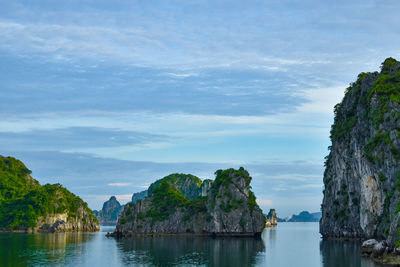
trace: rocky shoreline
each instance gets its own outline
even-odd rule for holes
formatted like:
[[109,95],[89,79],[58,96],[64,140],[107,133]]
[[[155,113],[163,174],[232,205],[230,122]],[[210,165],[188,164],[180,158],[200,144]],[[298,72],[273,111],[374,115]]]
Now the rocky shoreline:
[[389,246],[387,242],[384,240],[379,241],[375,239],[370,239],[363,242],[361,249],[362,249],[362,256],[370,258],[377,262],[387,265],[400,266],[400,248]]

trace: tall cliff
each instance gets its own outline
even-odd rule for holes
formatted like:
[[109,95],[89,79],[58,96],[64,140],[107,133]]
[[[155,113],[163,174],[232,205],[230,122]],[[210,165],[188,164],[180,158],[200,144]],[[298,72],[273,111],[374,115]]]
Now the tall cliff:
[[335,118],[331,130],[331,138],[332,144],[329,155],[326,157],[324,177],[324,197],[322,205],[322,217],[320,223],[320,232],[325,237],[359,237],[366,238],[373,237],[387,239],[388,243],[393,246],[398,239],[399,219],[400,162],[400,156],[400,62],[388,57],[382,64],[380,72],[366,73],[359,74],[357,81],[353,83],[347,89],[341,103],[335,106]]
[[[266,220],[255,200],[255,196],[250,189],[251,176],[241,167],[239,170],[230,169],[217,171],[215,181],[206,180],[207,191],[204,197],[201,189],[197,191],[198,197],[191,198],[193,190],[186,191],[186,195],[178,189],[178,185],[189,183],[185,177],[181,177],[176,180],[172,179],[164,179],[156,186],[149,190],[149,196],[144,200],[129,204],[125,208],[119,218],[114,236],[128,236],[140,234],[177,234],[181,233],[211,235],[260,235],[265,225]],[[202,188],[202,183],[194,179],[197,184],[194,188]]]
[[105,202],[104,202],[103,206],[101,210],[97,212],[96,216],[101,225],[115,225],[117,222],[119,215],[123,210],[124,206],[119,203],[115,196],[111,196],[109,200]]
[[31,177],[31,171],[20,161],[14,158],[0,156],[0,231],[38,231],[53,232],[76,231],[99,231],[99,224],[92,211],[88,208],[86,203],[59,184],[41,186],[35,179]]

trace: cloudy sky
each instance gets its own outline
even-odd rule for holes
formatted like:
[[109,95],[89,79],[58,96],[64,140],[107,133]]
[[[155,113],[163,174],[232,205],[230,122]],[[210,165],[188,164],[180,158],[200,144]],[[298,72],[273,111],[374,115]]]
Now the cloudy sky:
[[61,183],[88,202],[91,208],[98,209],[112,194],[125,204],[133,193],[145,189],[152,181],[174,172],[192,173],[202,178],[213,178],[216,169],[244,166],[253,178],[252,187],[264,211],[274,207],[282,217],[304,210],[319,211],[321,202],[323,162],[328,152],[330,126],[333,119],[333,106],[340,101],[348,84],[354,81],[360,72],[378,70],[381,62],[388,56],[400,58],[398,18],[399,1],[310,1],[104,1],[100,0],[50,1],[0,1],[0,154],[22,159],[41,183]]

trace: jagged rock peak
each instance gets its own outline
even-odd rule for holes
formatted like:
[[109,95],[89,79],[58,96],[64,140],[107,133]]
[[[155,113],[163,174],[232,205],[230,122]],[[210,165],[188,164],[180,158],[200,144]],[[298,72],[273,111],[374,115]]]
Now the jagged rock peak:
[[100,224],[105,225],[115,225],[117,222],[119,215],[122,211],[124,207],[124,206],[119,203],[115,196],[111,196],[109,200],[105,202],[104,201],[103,208],[99,211],[98,211],[96,216],[100,223]]

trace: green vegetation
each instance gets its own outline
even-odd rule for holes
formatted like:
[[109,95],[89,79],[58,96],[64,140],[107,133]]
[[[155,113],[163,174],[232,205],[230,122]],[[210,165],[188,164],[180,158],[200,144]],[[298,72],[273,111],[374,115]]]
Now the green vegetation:
[[87,204],[59,184],[52,185],[48,184],[42,186],[34,179],[30,175],[31,171],[20,161],[11,157],[4,157],[0,156],[0,229],[25,229],[29,227],[35,227],[39,217],[57,213],[68,213],[68,219],[76,218],[79,207],[85,209],[92,217],[94,221],[97,221],[92,212],[87,206]]
[[[222,197],[219,193],[221,187],[225,187],[224,194],[227,198],[226,202],[221,201],[220,208],[226,212],[230,212],[230,211],[238,208],[243,204],[243,200],[233,198],[232,195],[228,194],[229,191],[227,189],[232,183],[232,177],[244,177],[246,184],[246,186],[250,186],[252,178],[244,168],[241,167],[237,170],[232,168],[224,170],[218,170],[215,172],[216,178],[212,186],[211,190],[214,197],[213,204],[212,206],[215,206],[215,197]],[[249,197],[247,203],[249,207],[251,214],[257,205],[255,196],[253,192],[249,189]]]
[[202,183],[201,179],[195,176],[190,174],[174,173],[162,178],[151,184],[148,190],[148,195],[150,196],[156,188],[160,186],[160,185],[163,181],[167,181],[172,184],[179,190],[183,193],[185,197],[190,198],[196,198],[200,189]]
[[167,180],[162,180],[158,186],[154,188],[151,195],[153,197],[150,210],[145,215],[152,218],[152,225],[157,221],[162,221],[166,219],[173,213],[174,213],[177,207],[184,207],[188,204],[189,200],[178,190],[174,184]]
[[185,221],[189,220],[191,216],[192,216],[198,213],[202,213],[207,212],[206,203],[207,197],[200,197],[193,199],[189,199],[184,196],[181,191],[178,190],[175,185],[168,180],[163,180],[158,186],[154,188],[152,194],[153,200],[152,198],[151,206],[149,211],[147,211],[146,216],[151,218],[151,223],[153,224],[158,221],[162,221],[168,219],[170,215],[174,213],[178,207],[184,212],[183,219]]
[[[187,183],[188,179],[196,181],[197,187],[201,187],[201,180],[197,183],[197,177],[190,175],[180,175],[176,174],[170,175],[152,184],[151,196],[151,202],[150,209],[146,212],[145,216],[151,219],[151,225],[158,221],[163,221],[167,219],[178,210],[182,212],[182,221],[188,221],[194,216],[201,214],[208,220],[211,220],[211,216],[208,212],[207,205],[208,201],[211,200],[211,206],[215,208],[216,198],[221,198],[220,207],[224,212],[229,212],[238,208],[246,202],[242,199],[236,199],[228,189],[233,183],[232,179],[239,176],[245,179],[246,186],[250,186],[251,178],[246,170],[242,167],[237,170],[233,169],[219,170],[215,172],[216,178],[211,187],[209,197],[201,196],[192,199],[184,195],[178,186]],[[250,190],[248,204],[251,213],[257,205],[255,195]],[[139,218],[139,214],[137,219],[144,220],[144,214]],[[124,215],[128,215],[126,211]]]
[[[351,84],[346,90],[344,98],[341,103],[335,105],[334,110],[334,123],[331,128],[331,140],[343,140],[349,137],[349,134],[357,123],[358,118],[357,109],[358,104],[366,97],[361,95],[361,85],[363,81],[370,73],[361,73],[358,77],[357,81]],[[351,99],[355,100],[348,106],[343,106],[343,103],[347,103]]]

